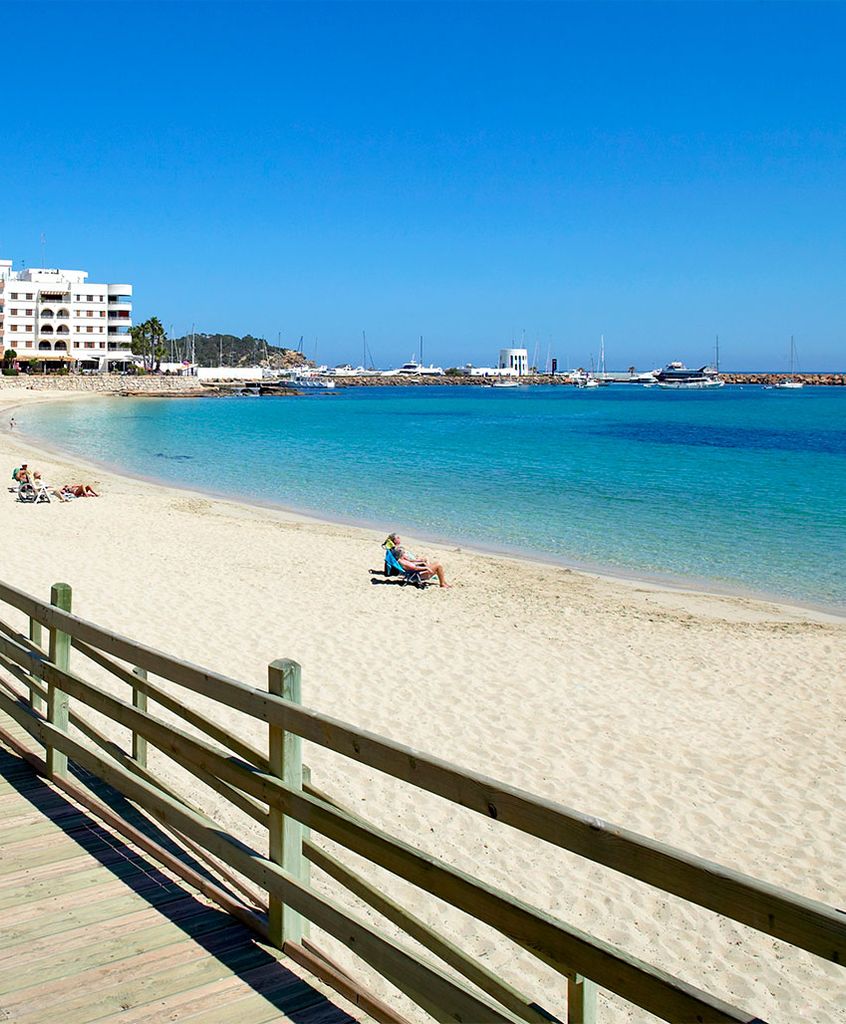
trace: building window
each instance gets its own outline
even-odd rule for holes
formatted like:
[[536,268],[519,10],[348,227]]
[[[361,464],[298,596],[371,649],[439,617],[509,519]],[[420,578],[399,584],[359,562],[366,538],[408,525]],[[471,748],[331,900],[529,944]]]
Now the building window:
[[24,313],[28,316],[32,316],[33,314],[33,309],[31,308],[27,308]]
[[89,326],[87,327],[86,328],[86,332],[89,333],[93,333],[93,327]]
[[17,325],[10,325],[9,330],[12,332],[17,332],[18,328]]
[[93,301],[94,301],[94,296],[89,294],[90,295],[86,295],[86,301],[90,302]]
[[95,347],[95,343],[93,342],[85,342],[83,346],[87,349],[94,349]]
[[14,299],[18,299],[20,297],[18,293],[10,293],[10,298]]
[[10,311],[10,315],[14,316],[18,315],[18,311],[17,308],[12,308]]
[[105,317],[106,315],[106,311],[104,310],[99,312],[100,317]]
[[100,342],[99,344],[99,348],[103,349],[106,347],[106,343],[104,342]]
[[29,300],[33,299],[33,293],[26,293],[25,296],[26,299]]
[[82,296],[78,294],[75,294],[74,296],[74,300],[78,302],[82,300]]

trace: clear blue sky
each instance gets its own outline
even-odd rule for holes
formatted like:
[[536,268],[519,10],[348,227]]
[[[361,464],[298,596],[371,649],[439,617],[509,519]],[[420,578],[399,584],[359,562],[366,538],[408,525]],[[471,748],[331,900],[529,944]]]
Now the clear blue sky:
[[4,124],[0,141],[0,256],[40,266],[43,231],[48,265],[86,268],[94,279],[133,282],[138,317],[157,314],[168,327],[281,336],[330,362],[360,361],[362,328],[380,365],[407,359],[423,333],[427,361],[490,363],[500,346],[525,333],[527,347],[584,365],[605,333],[609,365],[651,367],[672,358],[707,361],[719,332],[724,368],[785,367],[791,332],[804,369],[846,366],[846,58],[846,6],[832,3],[558,4],[11,3],[3,13]]

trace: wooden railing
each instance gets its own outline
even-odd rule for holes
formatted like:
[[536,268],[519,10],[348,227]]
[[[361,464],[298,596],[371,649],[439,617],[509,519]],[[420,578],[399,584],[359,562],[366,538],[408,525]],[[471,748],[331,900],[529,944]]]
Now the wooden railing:
[[[438,1021],[495,1022],[566,1020],[572,1024],[588,1024],[596,1019],[596,989],[603,988],[665,1020],[679,1022],[753,1022],[759,1019],[382,831],[314,786],[302,764],[303,738],[548,843],[615,870],[836,963],[844,963],[846,915],[837,910],[337,720],[301,705],[300,666],[286,659],[269,665],[267,692],[171,656],[72,615],[70,586],[55,584],[49,604],[6,584],[0,584],[0,600],[29,618],[26,635],[0,618],[0,665],[10,679],[0,677],[0,708],[46,748],[46,770],[59,783],[68,776],[68,759],[110,785],[216,867],[230,892],[218,901],[281,949],[314,948],[307,934],[309,923],[332,935]],[[568,1003],[564,1011],[514,987],[320,846],[321,835],[497,930],[566,979]],[[268,856],[253,850],[150,771],[146,754],[151,745],[269,831]],[[251,746],[152,681],[155,676],[250,716],[268,726],[267,753]],[[309,881],[313,865],[431,952],[448,970],[406,947],[325,895]],[[123,749],[78,712],[83,705],[131,731],[131,750]],[[84,665],[93,663],[127,686],[127,699],[116,697],[83,678]],[[157,707],[179,718],[192,732],[156,717]],[[376,1019],[397,1020],[397,1016],[376,1006]],[[85,660],[70,670],[71,649]],[[257,907],[253,886],[268,894]]]

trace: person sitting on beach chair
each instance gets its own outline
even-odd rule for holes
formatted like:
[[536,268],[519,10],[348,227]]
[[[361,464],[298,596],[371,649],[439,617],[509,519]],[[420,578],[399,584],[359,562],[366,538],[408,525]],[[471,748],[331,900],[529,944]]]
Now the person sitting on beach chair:
[[18,486],[25,482],[32,484],[33,480],[32,473],[29,469],[28,464],[24,463],[12,471],[12,478]]
[[389,536],[393,544],[392,549],[386,549],[386,564],[389,556],[398,564],[404,574],[417,574],[421,582],[427,582],[436,577],[441,588],[449,588],[450,586],[445,579],[444,569],[441,564],[421,558],[416,558],[400,545],[400,538],[396,533]]

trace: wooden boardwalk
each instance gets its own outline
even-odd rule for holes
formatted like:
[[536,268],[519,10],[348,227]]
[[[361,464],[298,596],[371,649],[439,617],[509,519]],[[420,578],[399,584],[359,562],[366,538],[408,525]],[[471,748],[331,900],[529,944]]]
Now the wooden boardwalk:
[[71,1024],[100,1021],[110,1024],[149,1024],[166,1021],[251,1024],[290,1021],[299,1024],[353,1024],[363,1013],[275,950],[258,942],[251,931],[163,868],[35,773],[27,762],[0,746],[0,1020],[9,1024],[40,1024],[48,1020]]

